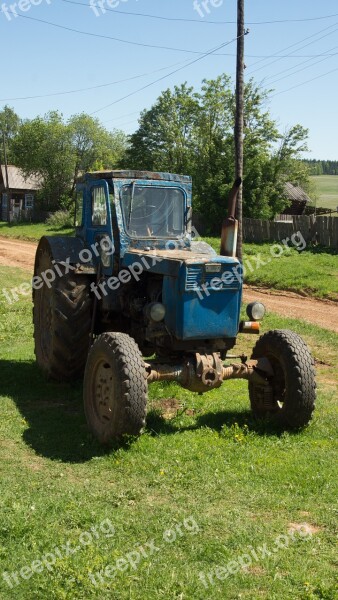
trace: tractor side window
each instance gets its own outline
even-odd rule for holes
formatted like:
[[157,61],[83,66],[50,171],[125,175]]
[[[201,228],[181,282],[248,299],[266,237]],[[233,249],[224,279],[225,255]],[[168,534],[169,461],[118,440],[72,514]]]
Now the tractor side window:
[[83,192],[81,191],[76,193],[75,218],[75,226],[80,228],[83,224]]
[[105,191],[104,186],[100,187],[95,187],[92,191],[92,225],[99,226],[103,226],[107,224],[107,211]]

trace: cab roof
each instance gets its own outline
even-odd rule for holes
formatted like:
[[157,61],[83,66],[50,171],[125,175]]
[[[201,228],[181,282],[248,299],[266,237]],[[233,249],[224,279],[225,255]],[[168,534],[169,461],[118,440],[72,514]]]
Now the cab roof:
[[83,183],[95,179],[117,179],[140,180],[147,180],[170,181],[188,184],[192,182],[191,176],[173,174],[160,172],[129,170],[106,170],[104,171],[95,171],[86,173],[84,176],[78,178],[78,182]]

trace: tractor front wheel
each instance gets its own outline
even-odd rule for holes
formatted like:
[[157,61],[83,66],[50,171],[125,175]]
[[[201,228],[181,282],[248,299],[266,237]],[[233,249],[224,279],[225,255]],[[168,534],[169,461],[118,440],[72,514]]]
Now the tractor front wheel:
[[271,414],[282,426],[292,429],[298,429],[307,425],[311,419],[315,407],[316,391],[316,384],[314,362],[308,347],[301,337],[289,330],[274,330],[268,332],[259,339],[253,351],[252,359],[257,359],[265,357],[269,360],[273,371],[273,376],[269,378],[269,385],[262,385],[255,383],[249,383],[249,394],[253,413],[257,416],[262,417]]
[[147,401],[147,390],[146,371],[142,356],[136,343],[129,335],[122,333],[104,333],[97,338],[89,353],[85,370],[84,383],[84,409],[88,425],[91,431],[101,444],[106,444],[125,435],[139,435],[145,424]]

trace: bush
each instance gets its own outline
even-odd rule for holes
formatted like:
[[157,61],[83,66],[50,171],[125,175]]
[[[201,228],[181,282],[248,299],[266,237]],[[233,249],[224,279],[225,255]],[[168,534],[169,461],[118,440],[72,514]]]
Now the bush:
[[56,228],[65,229],[72,228],[74,225],[72,216],[69,211],[65,210],[60,210],[50,215],[46,221],[46,225]]

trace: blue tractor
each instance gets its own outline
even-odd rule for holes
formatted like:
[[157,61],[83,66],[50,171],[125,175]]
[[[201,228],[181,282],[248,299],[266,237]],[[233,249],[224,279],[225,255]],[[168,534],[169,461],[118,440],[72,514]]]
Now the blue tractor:
[[310,421],[315,405],[316,389],[314,363],[308,348],[299,336],[288,330],[270,331],[258,339],[250,361],[242,354],[230,355],[239,333],[259,333],[259,323],[266,311],[261,303],[253,303],[247,307],[248,321],[240,320],[243,282],[241,262],[236,253],[238,224],[235,218],[236,196],[242,181],[235,182],[229,201],[229,214],[223,224],[220,256],[205,242],[194,241],[192,234],[192,182],[190,177],[164,173],[133,171],[105,171],[88,173],[78,181],[77,190],[75,237],[42,237],[37,250],[33,284],[35,353],[38,364],[48,377],[61,381],[72,381],[84,376],[84,407],[89,428],[101,443],[108,443],[125,435],[139,435],[145,424],[148,386],[153,381],[175,381],[185,388],[201,394],[219,387],[228,379],[247,379],[252,410],[256,416],[271,415],[286,427],[301,428]]

